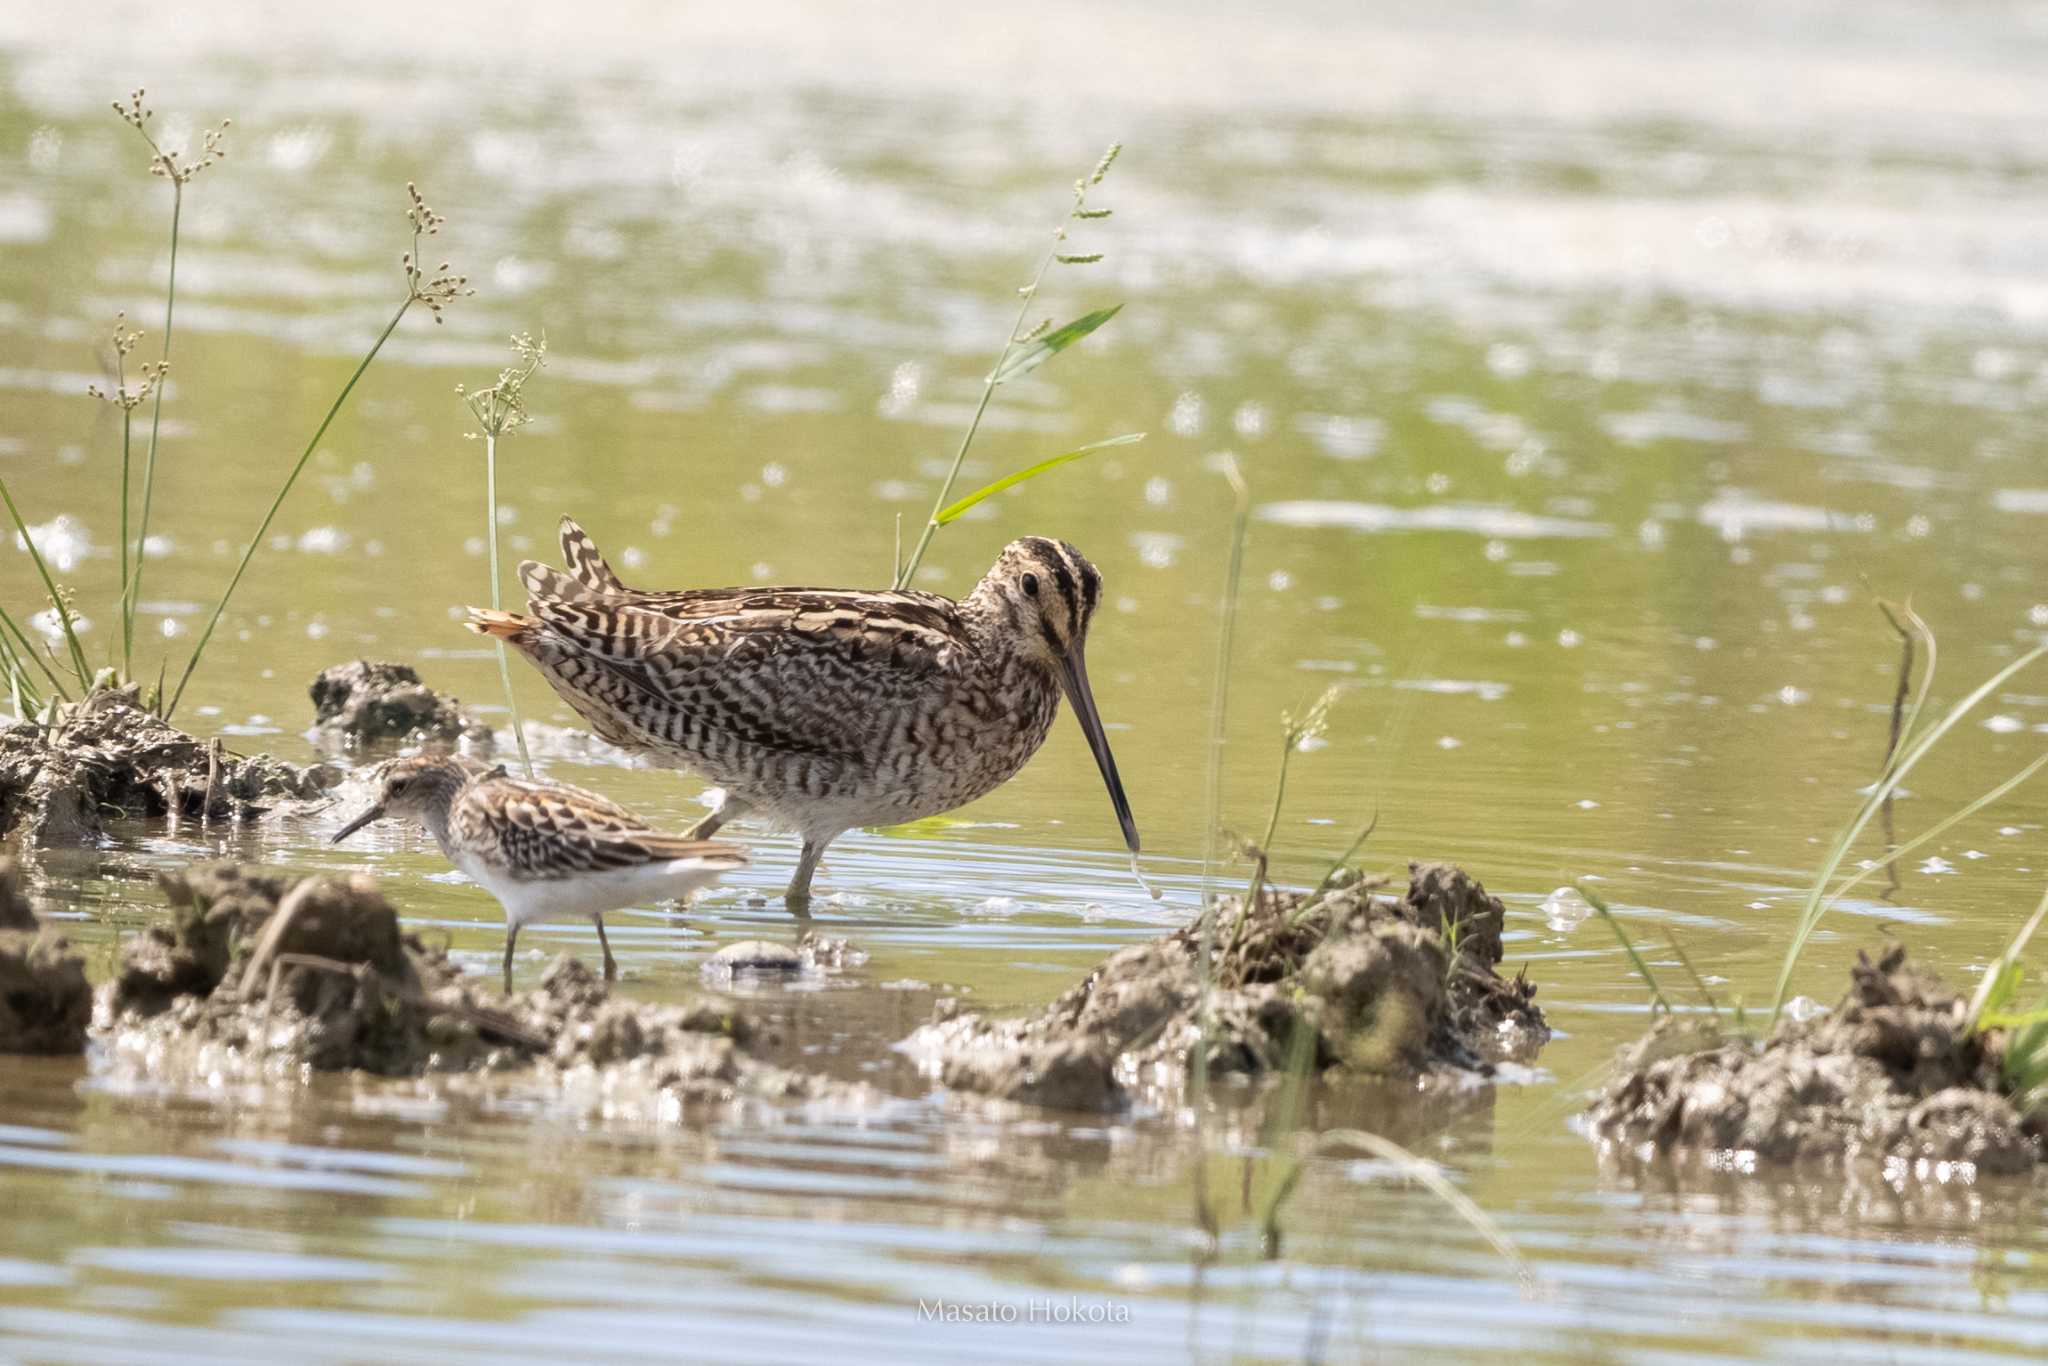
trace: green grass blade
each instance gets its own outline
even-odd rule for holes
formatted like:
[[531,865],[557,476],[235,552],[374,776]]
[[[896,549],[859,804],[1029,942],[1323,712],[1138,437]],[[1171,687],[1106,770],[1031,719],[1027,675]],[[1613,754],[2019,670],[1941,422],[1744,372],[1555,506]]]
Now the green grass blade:
[[935,524],[942,526],[954,521],[977,503],[1057,467],[1076,460],[1102,449],[1133,444],[1145,439],[1146,432],[1124,434],[1095,442],[1048,458],[1014,472],[971,493],[947,506],[935,515]]
[[1890,862],[1907,855],[1944,834],[1950,829],[2003,797],[2023,784],[2048,764],[2048,754],[2043,754],[2020,771],[1914,838],[1890,850],[1886,861],[1860,870],[1840,883],[1824,900],[1821,907],[1823,913],[1849,891],[1877,874]]
[[1596,893],[1574,881],[1572,886],[1605,921],[1635,968],[1647,985],[1654,999],[1667,1015],[1674,1013],[1670,1000],[1663,992],[1654,974],[1638,952],[1626,932],[1603,899]]
[[330,426],[343,407],[354,388],[406,314],[415,299],[409,294],[345,383],[272,500],[198,640],[169,701],[160,712],[167,722],[174,713],[235,591],[258,550],[263,547],[269,527]]
[[[1902,780],[1961,719],[2014,675],[2048,654],[2048,643],[2026,653],[1991,676],[1949,710],[1923,734],[1902,749],[1882,779],[1870,789],[1852,819],[1837,836],[1808,893],[1779,971],[1770,1022],[1773,1026],[1782,1009],[1797,962],[1825,910],[1827,889],[1851,847]],[[1933,664],[1930,641],[1929,672]]]
[[1356,1129],[1335,1129],[1325,1132],[1318,1141],[1319,1150],[1344,1144],[1362,1148],[1401,1169],[1403,1174],[1423,1186],[1468,1225],[1514,1269],[1525,1292],[1535,1289],[1539,1282],[1532,1266],[1496,1222],[1473,1200],[1445,1177],[1436,1165],[1378,1134]]
[[997,385],[1022,376],[1105,324],[1118,313],[1123,305],[1119,304],[1109,308],[1094,311],[1053,330],[1030,342],[1014,347],[1005,355],[986,381],[990,385]]
[[1974,1029],[1984,1022],[1985,1012],[1995,987],[2018,962],[2019,958],[2048,915],[2048,891],[2044,891],[2042,898],[2033,912],[1999,957],[1987,970],[1972,999],[1965,1029]]
[[69,610],[25,522],[4,482],[0,479],[0,499],[4,501],[55,607],[82,689],[90,690],[93,675],[75,631]]

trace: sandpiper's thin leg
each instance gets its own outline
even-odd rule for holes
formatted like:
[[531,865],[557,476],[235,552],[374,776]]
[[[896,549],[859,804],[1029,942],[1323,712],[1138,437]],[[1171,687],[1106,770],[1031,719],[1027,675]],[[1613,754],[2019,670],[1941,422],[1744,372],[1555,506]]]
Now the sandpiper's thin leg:
[[509,923],[503,958],[503,982],[504,992],[509,995],[513,988],[513,969],[514,949],[519,928],[517,921]]
[[728,796],[720,808],[709,813],[686,832],[686,838],[697,839],[709,839],[728,822],[745,815],[748,809],[747,804],[739,799]]
[[601,916],[593,916],[603,955],[604,977],[607,983],[615,981],[617,977],[617,965],[609,946]]
[[811,882],[824,851],[826,842],[806,839],[803,844],[798,865],[785,895],[786,904],[792,912],[801,916],[807,915]]

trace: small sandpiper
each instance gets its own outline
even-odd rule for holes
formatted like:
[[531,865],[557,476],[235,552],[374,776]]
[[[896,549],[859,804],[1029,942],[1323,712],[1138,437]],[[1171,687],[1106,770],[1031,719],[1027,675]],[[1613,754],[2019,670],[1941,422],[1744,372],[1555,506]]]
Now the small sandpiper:
[[750,809],[801,834],[804,846],[786,896],[793,910],[803,911],[815,869],[827,845],[847,829],[912,822],[959,806],[991,791],[1017,773],[1042,744],[1065,694],[1103,776],[1129,851],[1138,853],[1139,835],[1088,683],[1083,644],[1101,594],[1102,576],[1071,544],[1037,536],[1011,542],[968,597],[959,602],[927,592],[764,587],[642,592],[623,584],[576,522],[565,518],[560,529],[567,574],[527,561],[520,568],[530,615],[470,608],[469,628],[504,640],[529,659],[602,739],[698,772],[728,792],[726,804],[690,832],[701,837]]
[[729,844],[660,833],[605,798],[575,787],[515,780],[505,769],[460,756],[423,756],[394,760],[384,766],[378,800],[333,836],[336,843],[387,815],[408,820],[430,831],[446,857],[501,902],[509,923],[503,959],[504,989],[511,992],[514,948],[521,926],[537,920],[586,916],[597,926],[607,982],[618,972],[605,935],[602,913],[646,902],[683,897],[747,862],[744,850]]

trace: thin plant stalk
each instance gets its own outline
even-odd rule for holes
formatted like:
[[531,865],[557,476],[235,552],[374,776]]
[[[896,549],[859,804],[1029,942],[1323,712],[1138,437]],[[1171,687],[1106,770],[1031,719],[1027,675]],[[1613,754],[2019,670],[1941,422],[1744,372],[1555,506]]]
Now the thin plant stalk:
[[273,499],[198,640],[167,706],[163,707],[162,714],[167,721],[172,716],[228,604],[258,549],[263,545],[268,528],[329,427],[342,408],[355,386],[415,301],[416,295],[408,294],[342,388]]
[[1641,957],[1630,938],[1603,898],[1580,883],[1571,884],[1609,927],[1637,972],[1647,985],[1657,1006],[1667,1015],[1675,1013],[1674,1009],[1645,960]]
[[[1891,850],[1894,859],[1906,856],[2015,790],[2048,765],[2048,753],[2044,753],[2019,771],[1917,836]],[[1829,909],[1851,890],[1873,877],[1885,865],[1874,865],[1860,870],[1837,885],[1822,904],[1822,911]]]
[[34,663],[43,673],[59,697],[64,700],[69,700],[69,693],[59,676],[37,652],[34,644],[24,630],[4,608],[0,608],[0,626],[14,637],[16,653]]
[[1966,1030],[1976,1029],[1997,986],[2015,964],[2048,915],[2048,891],[2043,896],[2030,916],[1999,957],[1989,966],[1972,997],[1965,1026]]
[[4,479],[0,479],[0,493],[45,586],[57,613],[81,688],[89,690],[93,676],[78,638],[69,609],[33,539],[28,527],[6,486]]
[[[148,443],[145,451],[142,482],[142,501],[136,533],[132,578],[125,574],[121,604],[125,676],[132,651],[133,623],[142,580],[151,513],[164,386],[159,382],[154,395]],[[167,368],[172,347],[176,276],[182,208],[183,178],[174,172],[168,176],[174,192],[163,336],[159,360],[160,369]],[[127,425],[124,414],[124,548],[125,552]],[[151,150],[157,150],[155,142],[150,139]]]
[[[487,544],[489,548],[490,590],[491,608],[496,611],[501,609],[501,599],[495,468],[496,434],[488,431],[484,434],[486,453],[486,492]],[[524,771],[530,781],[536,776],[514,692],[507,648],[502,639],[494,639],[500,674],[513,729]]]
[[1077,320],[1035,347],[1036,333],[1028,337],[1021,332],[1049,268],[1057,261],[1086,264],[1100,259],[1099,255],[1074,255],[1064,252],[1067,221],[1108,217],[1109,210],[1087,210],[1085,204],[1088,188],[1101,182],[1121,148],[1113,144],[1089,175],[1076,182],[1074,204],[1056,232],[1029,284],[1020,289],[1020,305],[993,366],[985,377],[982,393],[935,499],[929,516],[908,558],[900,564],[893,586],[898,591],[909,585],[934,534],[943,523],[942,513],[949,507],[951,495],[967,453],[999,385],[1044,357],[1036,354],[1012,357],[1022,349],[1047,355],[1101,325],[1116,312],[1115,308]]
[[931,513],[907,560],[900,567],[893,587],[899,591],[909,584],[933,536],[940,526],[939,515],[946,507],[968,451],[999,384],[994,377],[1017,344],[1016,338],[1027,317],[1040,285],[1056,254],[1058,246],[1057,242],[1047,251],[1023,296],[1018,312],[1006,336],[1006,341],[984,383],[982,394],[935,499]]
[[120,498],[120,565],[122,589],[120,600],[121,624],[122,675],[125,679],[132,672],[132,614],[129,595],[130,568],[129,545],[131,491],[131,447],[132,413],[124,407],[122,414],[122,452]]
[[[1774,1026],[1788,994],[1791,976],[1806,945],[1828,905],[1827,890],[1854,843],[1901,781],[1969,712],[2013,676],[2048,654],[2048,644],[2043,644],[2005,666],[1963,698],[1929,728],[1900,749],[1880,781],[1869,790],[1855,815],[1836,837],[1806,897],[1779,972],[1770,1022]],[[1922,678],[1921,692],[1908,715],[1908,728],[1917,716],[1935,666],[1931,633],[1923,637],[1928,645],[1928,662]]]
[[1381,1135],[1358,1129],[1333,1129],[1321,1134],[1317,1145],[1320,1150],[1341,1146],[1357,1146],[1396,1166],[1435,1196],[1472,1229],[1513,1268],[1525,1294],[1534,1291],[1540,1283],[1533,1268],[1509,1237],[1477,1203],[1446,1179],[1438,1167]]
[[1215,909],[1220,900],[1212,882],[1221,812],[1221,761],[1224,742],[1231,660],[1250,507],[1249,489],[1232,455],[1223,455],[1222,472],[1233,493],[1234,507],[1230,554],[1219,607],[1219,625],[1205,780],[1203,886],[1198,972],[1201,993],[1198,1008],[1199,1033],[1191,1061],[1190,1087],[1198,1156],[1194,1191],[1196,1220],[1214,1249],[1219,1227],[1208,1199],[1206,1180],[1206,1140],[1202,1106],[1207,1084],[1214,968]]

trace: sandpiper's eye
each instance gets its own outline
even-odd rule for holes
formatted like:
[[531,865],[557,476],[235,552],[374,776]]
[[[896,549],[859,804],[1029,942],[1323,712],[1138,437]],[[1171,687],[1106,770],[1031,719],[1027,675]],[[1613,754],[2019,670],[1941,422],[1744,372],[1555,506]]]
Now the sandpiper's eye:
[[409,787],[410,779],[402,777],[395,780],[391,783],[391,790],[394,795],[403,793]]
[[1039,583],[1036,575],[1028,572],[1022,576],[1021,586],[1026,596],[1035,598],[1038,594],[1039,588]]

